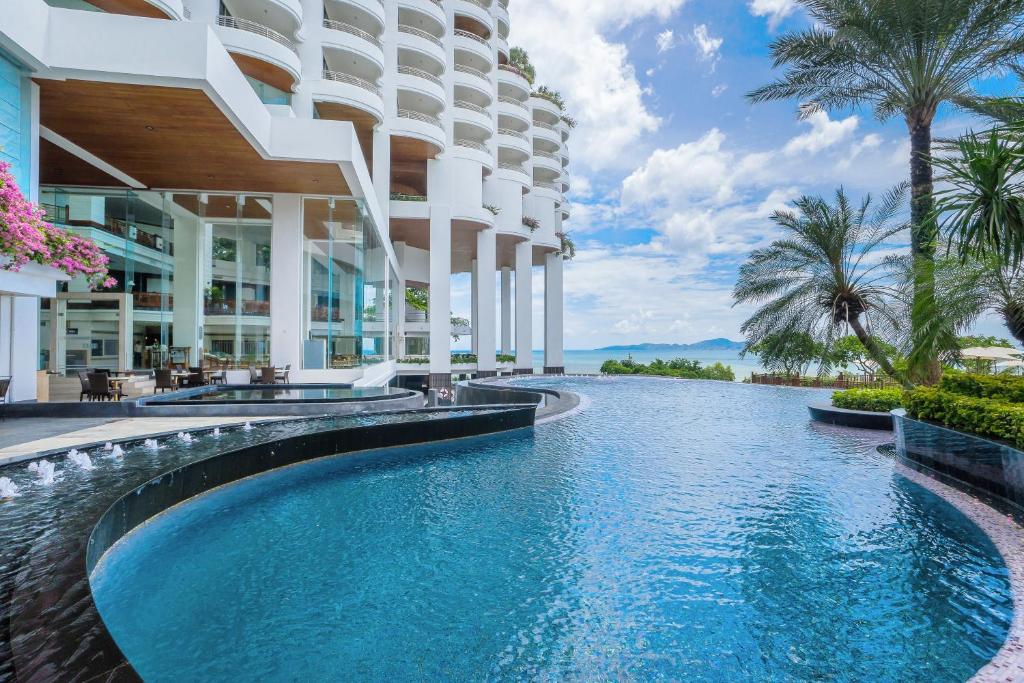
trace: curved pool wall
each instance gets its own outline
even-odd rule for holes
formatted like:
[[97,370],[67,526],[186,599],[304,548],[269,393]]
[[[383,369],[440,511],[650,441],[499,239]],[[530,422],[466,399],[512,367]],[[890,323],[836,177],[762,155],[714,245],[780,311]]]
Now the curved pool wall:
[[[159,451],[149,451],[138,438],[116,442],[125,449],[124,459],[114,459],[98,444],[78,448],[92,457],[97,468],[84,472],[61,460],[57,481],[47,488],[28,480],[24,465],[0,467],[0,475],[15,478],[24,490],[18,497],[0,502],[0,525],[8,535],[0,549],[0,680],[139,680],[101,620],[89,589],[88,574],[103,553],[123,535],[176,504],[224,484],[267,471],[333,455],[485,435],[531,427],[535,421],[533,406],[516,405],[479,408],[444,408],[266,422],[247,432],[242,427],[226,428],[216,437],[211,429],[193,430],[190,444],[170,434],[161,438]],[[240,443],[242,448],[216,448]]]
[[[194,500],[133,534],[101,563],[95,578],[103,614],[147,676],[161,681],[189,671],[192,678],[224,678],[261,670],[270,678],[300,671],[311,680],[346,671],[362,677],[496,679],[686,678],[694,680],[966,680],[1000,649],[1013,611],[1007,568],[990,536],[875,451],[886,435],[806,422],[806,392],[703,382],[631,380],[525,383],[532,388],[570,388],[586,396],[586,409],[528,435],[475,442],[457,451],[421,446],[417,457],[321,461],[250,479]],[[204,614],[228,630],[207,629]],[[277,528],[292,530],[282,545]],[[210,581],[201,593],[186,588]],[[236,630],[245,613],[246,632]]]
[[349,384],[329,385],[318,384],[256,385],[249,384],[207,386],[118,401],[91,401],[44,403],[14,403],[4,407],[6,417],[181,417],[211,416],[234,417],[347,415],[373,411],[406,410],[424,407],[424,398],[420,392],[390,387],[387,395],[354,396],[350,398],[326,398],[206,401],[198,397],[214,391],[231,390],[263,391],[268,394],[281,391],[322,390],[333,388],[360,391]]
[[887,412],[878,412],[846,409],[836,407],[827,402],[808,405],[808,409],[812,419],[819,422],[841,426],[865,429],[892,431],[893,427],[892,416]]
[[907,417],[901,409],[893,412],[896,451],[902,457],[925,466],[953,479],[968,484],[1012,504],[1024,512],[1024,453],[1009,444],[961,432],[936,424]]
[[[552,388],[541,387],[512,383],[520,380],[505,378],[463,381],[456,385],[456,406],[476,406],[529,403],[537,406],[536,418],[538,423],[568,414],[580,406],[580,396],[574,392],[557,390]],[[534,382],[543,380],[543,376],[535,376]]]

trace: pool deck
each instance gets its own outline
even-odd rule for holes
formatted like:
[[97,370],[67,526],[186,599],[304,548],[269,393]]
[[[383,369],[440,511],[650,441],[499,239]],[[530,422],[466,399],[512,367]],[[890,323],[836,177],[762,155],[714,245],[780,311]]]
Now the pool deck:
[[[0,423],[0,466],[25,460],[37,453],[53,450],[66,449],[92,443],[138,437],[167,432],[182,431],[200,428],[243,423],[253,418],[245,417],[177,417],[157,418],[146,418],[104,419],[100,418],[9,418]],[[262,416],[259,421],[281,419],[287,416]]]

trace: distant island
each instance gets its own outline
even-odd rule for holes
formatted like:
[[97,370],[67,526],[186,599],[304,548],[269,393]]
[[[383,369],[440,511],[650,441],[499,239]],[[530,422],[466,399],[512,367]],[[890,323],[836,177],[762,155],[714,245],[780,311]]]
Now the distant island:
[[741,351],[745,344],[741,342],[732,341],[725,338],[716,338],[689,344],[644,343],[633,345],[616,345],[599,348],[594,351],[635,351],[639,352],[648,351],[669,351],[673,352],[682,351]]

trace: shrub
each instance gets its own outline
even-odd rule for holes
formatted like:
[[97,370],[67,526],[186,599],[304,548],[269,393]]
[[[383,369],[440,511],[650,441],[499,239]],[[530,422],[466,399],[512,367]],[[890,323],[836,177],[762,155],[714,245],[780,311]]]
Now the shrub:
[[735,375],[731,367],[718,362],[703,368],[700,361],[679,358],[666,362],[657,358],[648,365],[638,363],[631,358],[620,361],[616,360],[608,360],[603,363],[600,370],[602,374],[619,375],[637,374],[672,377],[687,379],[703,379],[725,381],[735,381]]
[[899,389],[881,389],[855,388],[833,393],[832,406],[845,409],[878,412],[887,412],[895,408],[901,407],[903,403],[903,391]]
[[971,397],[932,387],[920,387],[905,393],[904,402],[908,415],[916,419],[933,421],[957,430],[1012,442],[1018,446],[1024,446],[1024,405],[991,399]]
[[1024,377],[1016,376],[984,375],[952,373],[946,373],[940,381],[939,388],[945,391],[966,396],[978,398],[990,398],[1013,403],[1024,403]]

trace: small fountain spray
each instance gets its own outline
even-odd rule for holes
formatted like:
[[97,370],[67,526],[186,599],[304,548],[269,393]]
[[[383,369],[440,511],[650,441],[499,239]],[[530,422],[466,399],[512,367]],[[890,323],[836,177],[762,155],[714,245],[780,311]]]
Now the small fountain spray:
[[192,437],[190,433],[184,432],[179,432],[177,436],[183,442],[187,444],[192,442]]
[[111,450],[111,456],[115,458],[122,458],[124,454],[123,448],[119,445],[114,445]]
[[157,440],[151,438],[149,439],[145,439],[144,443],[144,447],[151,450],[155,450],[159,449],[159,444]]
[[220,437],[221,435],[220,429],[219,427],[215,427],[212,432],[212,436],[216,437]]
[[244,432],[245,431],[251,431],[253,428],[250,422],[246,421],[243,427]]
[[11,479],[7,477],[0,477],[0,499],[9,499],[19,495],[19,490],[17,485],[13,483]]
[[87,454],[77,451],[77,449],[72,448],[67,455],[67,459],[82,470],[89,470],[93,469],[93,465],[91,459]]
[[111,451],[113,450],[113,446],[112,442],[108,441],[109,442],[106,442],[103,448],[104,451]]
[[40,483],[44,485],[52,485],[55,480],[55,465],[44,459],[39,461],[34,461],[28,465],[27,470],[37,473]]

